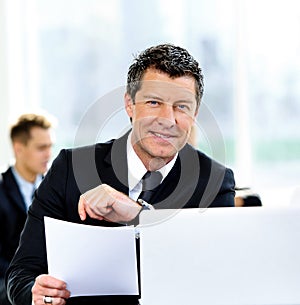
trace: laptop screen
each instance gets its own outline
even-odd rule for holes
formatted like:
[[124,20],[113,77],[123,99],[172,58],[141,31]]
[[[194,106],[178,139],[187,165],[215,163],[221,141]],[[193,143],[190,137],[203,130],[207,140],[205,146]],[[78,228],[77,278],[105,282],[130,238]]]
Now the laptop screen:
[[178,211],[166,210],[143,211],[140,216],[141,294],[141,305],[187,304],[220,305],[224,304],[233,305],[300,304],[300,209],[288,208],[243,207],[238,208],[187,209]]

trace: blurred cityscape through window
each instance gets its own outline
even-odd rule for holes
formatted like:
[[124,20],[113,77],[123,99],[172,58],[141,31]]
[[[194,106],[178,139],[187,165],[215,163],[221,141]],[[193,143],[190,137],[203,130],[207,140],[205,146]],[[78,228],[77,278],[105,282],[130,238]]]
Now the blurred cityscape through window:
[[[7,55],[10,72],[8,79],[14,79],[9,92],[10,112],[23,111],[38,106],[55,115],[59,121],[57,136],[56,150],[93,141],[107,140],[119,135],[121,130],[131,127],[122,109],[122,96],[128,67],[133,59],[133,55],[154,44],[169,42],[186,47],[204,68],[205,88],[203,103],[218,124],[223,137],[208,138],[209,118],[200,112],[197,127],[197,147],[235,170],[237,186],[254,188],[258,191],[299,185],[300,167],[300,2],[296,0],[153,0],[149,1],[129,0],[87,0],[51,0],[10,0],[6,2],[7,14],[7,31],[15,36],[7,38],[8,50]],[[83,136],[75,141],[76,134],[84,116],[98,99],[105,96],[114,98],[117,108],[105,122],[98,122],[100,116],[96,113],[90,116],[90,127]],[[90,135],[92,127],[98,128],[94,139]]]

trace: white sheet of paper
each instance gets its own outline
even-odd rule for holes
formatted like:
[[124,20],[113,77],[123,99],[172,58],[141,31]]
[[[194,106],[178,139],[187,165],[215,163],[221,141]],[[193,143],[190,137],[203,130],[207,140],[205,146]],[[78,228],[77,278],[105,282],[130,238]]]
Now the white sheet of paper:
[[71,296],[106,295],[138,295],[138,283],[135,238],[135,231],[134,227],[102,227],[78,224],[72,223],[51,218],[45,217],[45,228],[47,255],[49,275],[63,280],[67,283],[67,287],[71,292]]

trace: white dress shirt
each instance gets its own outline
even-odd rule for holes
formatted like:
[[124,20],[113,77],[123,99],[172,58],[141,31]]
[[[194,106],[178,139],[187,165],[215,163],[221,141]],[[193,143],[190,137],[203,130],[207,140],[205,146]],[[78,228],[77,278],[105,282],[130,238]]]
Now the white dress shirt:
[[34,183],[29,182],[22,177],[17,171],[15,167],[12,167],[12,171],[15,178],[19,187],[21,193],[25,202],[26,205],[26,209],[27,211],[32,202],[32,197],[34,192],[42,181],[43,178],[42,175],[37,175],[36,179]]
[[[142,179],[145,174],[147,170],[142,162],[135,152],[132,145],[131,141],[131,137],[132,133],[130,133],[127,140],[127,155],[128,173],[129,193],[129,197],[136,201],[142,190]],[[178,152],[173,159],[159,170],[163,177],[162,182],[173,167],[175,163],[178,156]]]

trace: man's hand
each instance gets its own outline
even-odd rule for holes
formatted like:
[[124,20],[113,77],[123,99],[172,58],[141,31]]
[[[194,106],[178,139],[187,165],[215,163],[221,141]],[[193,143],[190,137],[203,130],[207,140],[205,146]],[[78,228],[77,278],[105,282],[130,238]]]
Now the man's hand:
[[86,218],[86,214],[95,219],[121,223],[128,222],[134,219],[139,213],[141,209],[140,205],[126,195],[105,184],[102,184],[95,188],[88,191],[80,196],[78,207],[79,216],[83,222]]
[[34,284],[32,288],[32,303],[35,305],[45,305],[44,300],[44,296],[48,296],[52,298],[52,305],[62,305],[66,304],[66,299],[70,297],[70,292],[65,288],[67,287],[66,283],[47,274],[44,274],[37,277]]

